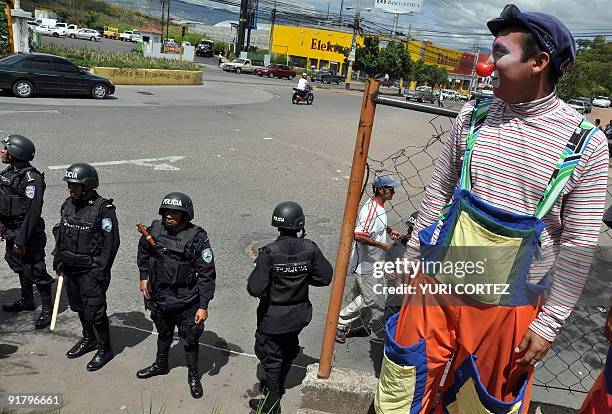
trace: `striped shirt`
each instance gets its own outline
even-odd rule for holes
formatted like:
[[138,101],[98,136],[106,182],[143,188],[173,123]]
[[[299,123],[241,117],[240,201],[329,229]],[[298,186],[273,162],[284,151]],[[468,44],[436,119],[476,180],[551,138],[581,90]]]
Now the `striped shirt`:
[[[514,214],[533,215],[564,148],[583,117],[556,96],[556,91],[547,97],[527,103],[509,104],[494,98],[473,150],[471,165],[472,193],[491,205]],[[606,196],[608,173],[608,149],[605,134],[597,132],[586,147],[583,155],[557,202],[543,218],[546,227],[541,236],[543,259],[532,266],[529,278],[531,282],[539,282],[556,260],[552,282],[542,309],[529,328],[551,342],[576,304],[584,285],[598,240]],[[412,259],[418,257],[418,232],[437,221],[442,207],[450,201],[459,180],[473,105],[470,101],[462,109],[456,119],[444,146],[425,194],[406,257]]]

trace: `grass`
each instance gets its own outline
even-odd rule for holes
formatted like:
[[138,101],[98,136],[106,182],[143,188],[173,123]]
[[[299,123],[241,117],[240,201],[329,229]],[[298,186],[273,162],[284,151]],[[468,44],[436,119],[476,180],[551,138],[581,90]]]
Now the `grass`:
[[36,51],[40,53],[46,53],[64,57],[72,60],[75,64],[86,67],[91,67],[95,66],[102,67],[134,68],[147,69],[188,70],[196,71],[201,69],[200,65],[191,62],[163,59],[148,58],[136,53],[110,52],[84,48],[70,48],[58,45],[42,44],[38,46]]

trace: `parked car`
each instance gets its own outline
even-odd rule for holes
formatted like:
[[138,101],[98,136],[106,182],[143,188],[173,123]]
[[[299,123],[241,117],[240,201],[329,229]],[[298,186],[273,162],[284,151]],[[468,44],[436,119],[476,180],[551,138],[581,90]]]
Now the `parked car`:
[[296,72],[286,65],[278,64],[271,64],[263,68],[257,69],[257,75],[261,77],[265,76],[270,77],[284,78],[285,77],[290,80],[296,76]]
[[117,28],[106,26],[108,27],[104,27],[104,30],[102,34],[104,38],[117,39],[119,38],[119,33]]
[[125,31],[119,34],[119,40],[128,42],[132,42],[133,32],[134,31],[125,30]]
[[133,30],[132,33],[131,40],[133,43],[142,42],[142,34],[137,30]]
[[37,27],[41,25],[37,22],[33,20],[29,21],[27,23],[29,27],[30,28],[35,29],[33,28]]
[[380,79],[380,86],[385,86],[389,88],[395,85],[396,80],[389,78],[385,79],[384,77]]
[[66,29],[66,35],[71,38],[76,38],[76,33],[77,33],[79,29],[77,25],[75,24],[70,24],[72,25],[68,25]]
[[584,102],[580,100],[574,99],[572,99],[567,102],[568,105],[577,111],[582,114],[584,114],[586,110],[586,106]]
[[44,94],[87,95],[97,99],[103,99],[115,93],[115,85],[109,80],[89,72],[87,68],[81,68],[68,60],[54,55],[35,53],[26,54],[16,53],[0,59],[0,89],[12,90],[15,96],[23,98],[31,97],[36,94]]
[[443,99],[450,100],[459,100],[459,97],[457,91],[449,89],[443,89],[442,92]]
[[327,84],[336,83],[338,86],[342,82],[344,82],[344,77],[340,74],[335,73],[329,70],[315,70],[311,78],[312,83],[318,81],[324,83],[329,83]]
[[405,89],[404,94],[407,100],[414,100],[418,102],[425,102],[434,103],[436,99],[434,95],[431,87],[427,86],[420,86],[413,90],[411,89]]
[[611,101],[609,97],[602,96],[598,96],[593,99],[592,104],[593,105],[595,106],[607,108],[611,106]]
[[41,18],[37,18],[33,21],[35,22],[40,26],[46,25],[45,26],[53,27],[57,24],[57,20],[55,19]]
[[80,28],[76,33],[74,38],[87,39],[93,42],[98,41],[102,38],[101,37],[98,31],[92,29],[84,28]]
[[63,36],[67,33],[65,28],[58,28],[45,25],[39,25],[41,26],[34,27],[34,30],[42,35],[57,37]]
[[592,106],[591,101],[592,100],[587,97],[577,97],[579,98],[575,98],[575,99],[583,101],[585,103],[586,113],[590,113],[592,110]]
[[67,33],[68,25],[69,24],[65,23],[57,22],[54,27],[60,35],[61,36],[66,35]]

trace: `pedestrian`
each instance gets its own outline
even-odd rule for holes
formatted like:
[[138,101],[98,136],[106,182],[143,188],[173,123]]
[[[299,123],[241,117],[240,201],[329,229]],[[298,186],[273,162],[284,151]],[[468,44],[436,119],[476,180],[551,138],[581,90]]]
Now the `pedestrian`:
[[21,291],[20,297],[13,304],[3,305],[3,311],[10,312],[32,311],[36,309],[33,294],[33,284],[37,287],[42,305],[40,314],[35,323],[35,329],[46,328],[51,323],[52,308],[52,289],[53,279],[46,270],[45,257],[46,234],[44,220],[41,216],[45,188],[44,175],[29,163],[35,158],[35,147],[31,140],[21,135],[9,135],[4,141],[3,147],[0,151],[2,162],[10,165],[0,173],[0,238],[6,242],[5,258],[10,268],[19,275]]
[[220,67],[223,62],[223,56],[221,52],[219,52],[218,59],[218,67]]
[[208,317],[208,306],[214,295],[216,274],[213,254],[206,231],[201,227],[192,223],[194,216],[194,208],[191,198],[184,193],[174,192],[164,197],[159,209],[161,220],[154,220],[145,232],[151,237],[142,236],[139,241],[137,261],[140,274],[140,289],[145,299],[146,308],[150,309],[152,319],[158,332],[156,360],[153,364],[137,372],[137,378],[144,379],[159,375],[165,375],[169,372],[168,357],[176,326],[184,347],[188,373],[188,383],[192,398],[201,398],[203,394],[198,365],[199,351],[199,339],[203,332],[204,324]]
[[444,97],[443,94],[442,89],[440,89],[438,93],[438,107],[444,107],[443,102]]
[[[514,5],[507,5],[499,17],[486,23],[495,38],[492,48],[494,98],[465,104],[453,125],[426,190],[405,259],[422,270],[403,273],[421,293],[407,296],[400,312],[389,319],[381,374],[375,399],[376,413],[428,412],[516,412],[528,412],[535,364],[542,360],[580,296],[598,240],[606,196],[608,172],[608,152],[604,134],[556,96],[555,84],[574,62],[576,50],[574,39],[564,24],[550,14],[522,12]],[[424,294],[440,286],[451,288],[451,294]],[[467,274],[467,265],[476,270]]]
[[305,218],[301,206],[295,202],[288,201],[278,204],[273,211],[271,225],[278,228],[279,236],[276,240],[260,249],[248,281],[247,290],[250,295],[260,300],[257,312],[257,328],[255,334],[255,352],[263,367],[265,377],[261,379],[260,389],[264,390],[264,398],[249,400],[249,407],[256,411],[263,414],[281,413],[281,399],[285,391],[285,381],[293,361],[299,353],[299,333],[310,323],[312,316],[312,305],[309,299],[309,286],[325,287],[331,283],[333,272],[332,266],[315,243],[305,237]]
[[[612,304],[608,310],[606,322],[604,329],[604,336],[608,343],[608,352],[604,368],[587,395],[578,414],[593,414],[608,413],[612,412]],[[610,228],[612,228],[612,206],[604,213],[603,222]],[[612,303],[612,294],[610,298]]]
[[601,125],[601,121],[600,119],[596,119],[595,122],[595,128],[596,126],[599,130],[604,131],[603,127]]
[[399,239],[400,234],[387,225],[387,217],[385,209],[385,202],[392,200],[396,189],[400,184],[389,175],[382,174],[375,177],[372,184],[373,195],[361,208],[354,232],[354,238],[349,266],[349,271],[355,275],[353,286],[354,297],[350,303],[341,310],[339,317],[335,340],[339,343],[345,343],[348,335],[362,333],[369,334],[369,325],[372,318],[372,308],[376,303],[376,298],[373,287],[375,280],[373,274],[375,263],[383,260],[385,252],[392,248],[393,244],[387,241],[387,235],[393,240]]
[[64,178],[70,195],[61,206],[60,221],[54,228],[55,243],[53,267],[58,277],[63,276],[66,281],[66,288],[71,310],[77,313],[82,327],[82,338],[65,355],[71,359],[80,357],[92,351],[98,350],[86,367],[88,371],[96,371],[103,367],[115,356],[111,345],[106,293],[111,279],[111,269],[119,248],[120,242],[118,224],[112,199],[107,199],[98,194],[99,178],[96,169],[88,163],[74,163],[66,170]]

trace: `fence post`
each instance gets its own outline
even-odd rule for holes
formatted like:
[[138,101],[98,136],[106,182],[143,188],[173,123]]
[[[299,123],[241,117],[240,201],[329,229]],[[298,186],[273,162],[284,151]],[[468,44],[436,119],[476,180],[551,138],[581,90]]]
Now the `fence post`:
[[380,84],[378,80],[367,79],[365,86],[357,135],[342,225],[335,263],[333,279],[320,357],[318,377],[326,380],[330,375],[337,324],[343,298],[344,288],[353,238],[354,229],[359,206],[373,125],[376,106],[374,98],[378,91]]

